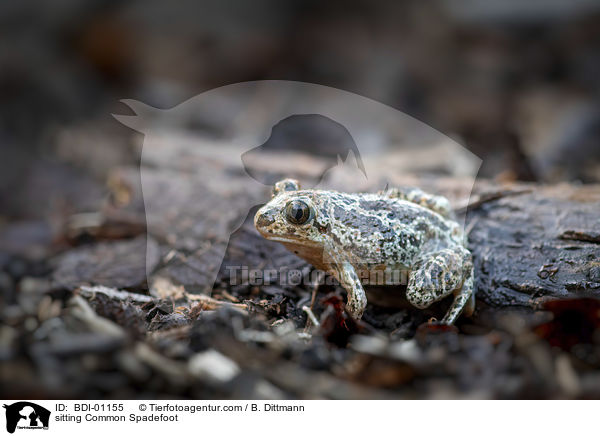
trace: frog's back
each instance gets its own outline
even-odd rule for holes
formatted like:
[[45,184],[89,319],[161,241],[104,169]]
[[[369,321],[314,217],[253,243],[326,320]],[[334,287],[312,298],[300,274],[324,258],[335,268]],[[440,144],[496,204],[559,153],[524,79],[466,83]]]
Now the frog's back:
[[330,232],[335,249],[350,256],[353,263],[363,263],[371,265],[402,265],[408,268],[425,243],[446,238],[450,231],[450,223],[438,213],[410,201],[378,194],[347,194],[327,191],[323,191],[319,196],[320,209],[330,220]]

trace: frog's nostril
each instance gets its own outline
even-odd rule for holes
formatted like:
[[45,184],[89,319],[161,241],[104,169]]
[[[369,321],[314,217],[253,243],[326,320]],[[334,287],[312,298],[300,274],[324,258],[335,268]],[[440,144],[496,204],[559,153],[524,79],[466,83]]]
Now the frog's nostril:
[[273,217],[270,213],[266,212],[267,213],[261,213],[257,218],[256,223],[256,227],[266,227],[273,224],[275,221]]

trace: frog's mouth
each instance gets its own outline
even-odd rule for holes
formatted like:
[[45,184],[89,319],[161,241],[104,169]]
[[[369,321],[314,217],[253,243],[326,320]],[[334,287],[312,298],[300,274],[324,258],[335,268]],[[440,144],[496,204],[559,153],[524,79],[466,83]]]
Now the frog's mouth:
[[272,236],[268,234],[263,234],[264,237],[269,240],[284,243],[297,243],[300,241],[289,238],[278,236]]
[[320,245],[317,242],[304,240],[300,238],[295,238],[292,236],[287,236],[275,235],[258,230],[260,234],[268,240],[273,241],[279,242],[284,244],[288,244],[301,246],[312,247],[316,247]]

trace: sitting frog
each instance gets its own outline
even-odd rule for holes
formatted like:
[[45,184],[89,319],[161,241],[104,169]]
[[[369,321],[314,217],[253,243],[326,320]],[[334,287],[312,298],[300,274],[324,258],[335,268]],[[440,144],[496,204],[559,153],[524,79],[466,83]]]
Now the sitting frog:
[[254,223],[260,234],[270,240],[277,241],[316,267],[333,275],[347,291],[347,310],[355,319],[361,318],[367,303],[362,281],[371,274],[384,271],[383,277],[392,277],[392,271],[403,271],[408,277],[406,296],[409,302],[422,309],[454,293],[454,300],[441,322],[445,324],[453,324],[463,310],[468,316],[474,311],[473,268],[471,254],[465,246],[465,238],[459,225],[452,219],[449,203],[444,197],[434,196],[415,188],[386,190],[378,193],[349,194],[333,191],[301,190],[297,180],[285,179],[275,184],[272,199],[256,212]]

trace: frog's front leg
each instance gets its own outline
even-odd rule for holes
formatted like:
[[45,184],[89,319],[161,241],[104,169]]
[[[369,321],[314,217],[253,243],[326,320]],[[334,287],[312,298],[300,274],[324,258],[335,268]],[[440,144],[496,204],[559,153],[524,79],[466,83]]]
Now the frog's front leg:
[[367,300],[365,292],[361,282],[353,266],[347,261],[338,263],[332,272],[333,274],[347,292],[347,303],[346,308],[353,318],[360,319],[367,305]]
[[473,267],[470,253],[462,247],[453,247],[423,254],[416,261],[410,274],[406,295],[408,300],[416,307],[423,309],[453,293],[455,297],[453,303],[441,322],[447,324],[452,324],[467,305],[467,312],[472,312],[473,274]]

